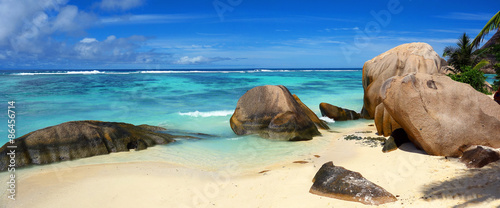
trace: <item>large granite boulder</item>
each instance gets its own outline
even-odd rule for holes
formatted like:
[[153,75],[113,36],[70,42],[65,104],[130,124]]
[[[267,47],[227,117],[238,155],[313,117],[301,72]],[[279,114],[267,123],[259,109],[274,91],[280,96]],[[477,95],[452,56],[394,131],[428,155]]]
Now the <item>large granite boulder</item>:
[[295,141],[304,140],[311,140],[313,136],[321,135],[316,126],[293,97],[286,87],[280,86],[265,85],[256,87],[246,92],[238,101],[235,111],[230,120],[231,129],[238,135],[257,134],[263,137],[271,139]]
[[324,121],[319,119],[315,113],[308,107],[303,103],[297,95],[293,94],[294,99],[295,99],[302,109],[311,120],[311,121],[315,123],[318,128],[327,130],[330,129],[327,123],[327,122]]
[[456,82],[444,75],[436,74],[432,75],[421,73],[411,73],[407,75],[390,78],[383,85],[380,93],[386,110],[405,131],[413,143],[431,155],[452,156],[458,157],[462,154],[460,149],[474,145],[482,145],[500,149],[500,106],[488,96],[477,91],[467,84]]
[[[380,89],[385,80],[391,77],[404,75],[411,72],[417,72],[430,74],[439,73],[442,67],[446,65],[446,61],[439,56],[433,49],[431,46],[425,43],[408,43],[396,47],[366,62],[363,67],[362,83],[364,90],[364,104],[361,112],[361,116],[367,119],[373,119],[375,116],[377,106],[382,102],[379,95]],[[385,134],[390,135],[391,131]],[[382,115],[384,113],[378,113]],[[390,120],[388,117],[386,120]]]
[[[106,154],[113,152],[129,151],[129,149],[141,150],[157,144],[166,144],[174,141],[174,136],[167,134],[155,132],[166,129],[146,125],[136,126],[131,124],[110,122],[92,121],[72,121],[49,127],[29,133],[19,138],[15,139],[13,144],[8,143],[0,148],[0,171],[6,170],[10,162],[10,152],[15,149],[15,164],[16,168],[32,164],[46,164],[61,161],[70,160]],[[16,148],[8,148],[13,145]]]
[[335,121],[339,121],[356,120],[360,118],[360,115],[356,112],[352,110],[342,108],[326,103],[320,103],[319,107],[322,115],[335,120]]
[[335,166],[332,162],[326,162],[319,170],[314,177],[312,186],[309,193],[344,200],[358,202],[368,205],[377,205],[397,201],[396,197],[381,187],[364,178],[360,173],[351,171],[339,166]]

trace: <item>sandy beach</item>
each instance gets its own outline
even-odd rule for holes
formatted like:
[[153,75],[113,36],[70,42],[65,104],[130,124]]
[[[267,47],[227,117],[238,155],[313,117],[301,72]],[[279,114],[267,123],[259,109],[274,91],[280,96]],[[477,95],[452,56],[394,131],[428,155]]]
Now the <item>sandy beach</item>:
[[311,181],[317,171],[325,162],[332,161],[336,165],[358,172],[371,181],[383,187],[398,198],[397,202],[382,205],[379,207],[495,207],[500,206],[500,177],[497,173],[500,167],[497,163],[478,170],[469,170],[455,158],[449,158],[427,155],[410,144],[405,144],[398,150],[383,154],[380,147],[371,147],[352,140],[344,140],[342,135],[355,134],[361,136],[375,136],[375,127],[367,126],[362,128],[348,129],[342,133],[322,131],[323,136],[314,138],[331,140],[322,150],[292,161],[283,161],[272,166],[243,170],[234,165],[229,164],[227,169],[215,171],[207,171],[185,167],[164,162],[142,162],[87,165],[63,168],[59,162],[60,167],[22,175],[18,181],[16,201],[8,200],[4,193],[1,200],[2,207],[157,207],[340,207],[368,207],[366,205],[310,194]]

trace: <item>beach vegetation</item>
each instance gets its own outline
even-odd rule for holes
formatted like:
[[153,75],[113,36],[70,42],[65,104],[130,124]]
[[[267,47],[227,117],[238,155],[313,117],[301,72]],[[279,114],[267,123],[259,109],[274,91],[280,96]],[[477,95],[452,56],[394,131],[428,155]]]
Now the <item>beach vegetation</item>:
[[473,50],[472,43],[469,37],[465,32],[459,38],[455,46],[448,46],[444,49],[443,53],[443,57],[448,57],[448,64],[453,67],[451,70],[456,73],[462,72],[464,67],[475,65],[480,62],[478,54]]
[[448,63],[452,66],[451,70],[455,73],[449,75],[453,80],[471,85],[476,90],[483,93],[488,94],[488,91],[485,87],[485,82],[486,78],[483,73],[480,69],[488,65],[489,61],[480,58],[484,50],[479,51],[475,51],[471,41],[467,34],[463,33],[459,38],[457,42],[456,46],[449,46],[445,48],[443,53],[443,57],[448,57]]
[[492,31],[496,29],[499,31],[500,31],[500,27],[499,29],[500,23],[500,11],[499,11],[489,20],[483,28],[478,34],[472,42],[472,47],[478,47],[480,43],[489,32]]
[[499,89],[500,85],[500,63],[498,63],[494,65],[495,73],[496,71],[495,81],[494,81],[492,86],[494,91],[497,91]]
[[460,82],[469,84],[471,86],[478,91],[483,93],[488,94],[488,90],[486,89],[484,84],[486,79],[483,72],[479,71],[476,67],[472,68],[471,66],[466,66],[462,67],[463,72],[456,74],[450,74],[449,76],[454,80]]

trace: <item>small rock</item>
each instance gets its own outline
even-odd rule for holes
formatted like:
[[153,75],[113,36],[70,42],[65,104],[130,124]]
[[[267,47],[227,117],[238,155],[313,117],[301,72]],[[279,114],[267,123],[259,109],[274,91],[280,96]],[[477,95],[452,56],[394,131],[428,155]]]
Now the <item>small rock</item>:
[[494,149],[489,147],[481,146],[474,146],[470,148],[469,148],[465,151],[460,159],[461,162],[465,164],[468,168],[481,168],[485,166],[490,163],[500,160],[500,152],[498,149]]
[[327,103],[321,103],[319,107],[322,115],[335,120],[336,121],[356,120],[360,118],[359,114],[356,112],[348,109],[344,109]]
[[265,173],[271,171],[269,170],[262,170],[264,171],[260,171],[259,174]]
[[381,187],[364,178],[360,173],[351,171],[339,166],[335,166],[332,162],[326,162],[319,170],[316,174],[313,180],[313,184],[310,190],[310,193],[322,196],[344,200],[358,202],[368,205],[378,205],[397,201],[396,197]]

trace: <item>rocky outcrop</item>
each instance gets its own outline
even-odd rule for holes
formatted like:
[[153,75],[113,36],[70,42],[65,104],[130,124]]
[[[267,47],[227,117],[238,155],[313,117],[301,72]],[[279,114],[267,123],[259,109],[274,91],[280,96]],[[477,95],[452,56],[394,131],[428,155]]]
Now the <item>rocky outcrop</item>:
[[381,103],[376,107],[374,120],[375,122],[378,134],[381,135],[386,136],[386,137],[391,135],[393,131],[402,127],[392,118],[392,117],[387,111],[385,108],[383,103]]
[[468,168],[481,168],[489,164],[490,163],[495,162],[500,160],[500,150],[482,146],[475,146],[471,147],[465,151],[460,159],[461,162],[465,164]]
[[359,114],[357,112],[347,109],[342,108],[326,103],[320,103],[319,107],[322,115],[335,120],[335,121],[339,121],[356,120],[360,118]]
[[[155,127],[147,125],[135,126],[131,124],[110,122],[92,121],[72,121],[32,132],[14,140],[13,144],[8,143],[0,148],[0,171],[6,170],[9,163],[10,157],[9,153],[15,149],[15,166],[16,168],[32,164],[43,164],[107,154],[114,152],[129,151],[129,149],[142,150],[157,144],[166,144],[174,141],[174,137],[168,134],[154,132],[158,130],[166,130],[160,127]],[[8,148],[8,146],[15,146],[15,148]]]
[[293,94],[294,99],[295,99],[300,106],[301,108],[311,120],[312,121],[315,123],[318,128],[327,130],[330,129],[326,122],[322,120],[319,119],[316,114],[301,101],[297,95]]
[[263,137],[271,139],[295,141],[302,140],[310,140],[312,137],[320,134],[316,126],[293,97],[286,87],[282,86],[277,86],[267,85],[253,88],[245,93],[238,101],[235,111],[230,120],[231,129],[238,135],[257,134]]
[[493,97],[494,101],[498,103],[499,105],[500,103],[500,88],[496,91],[498,92],[495,92]]
[[[382,102],[379,95],[380,89],[385,80],[391,77],[404,75],[411,72],[417,72],[429,74],[439,73],[443,66],[447,65],[445,60],[441,58],[433,49],[431,46],[425,43],[408,43],[396,47],[366,62],[363,67],[362,83],[364,90],[364,104],[361,112],[361,116],[368,119],[373,119],[375,116],[377,106]],[[385,133],[390,135],[391,132]],[[382,115],[384,113],[378,113]]]
[[397,201],[396,197],[381,187],[364,178],[360,173],[351,171],[339,166],[335,166],[332,162],[328,162],[321,167],[314,177],[312,186],[309,193],[344,200],[358,202],[368,205],[378,205]]
[[385,142],[383,146],[382,152],[386,153],[389,152],[393,151],[397,149],[403,144],[409,142],[408,136],[404,130],[405,129],[399,128],[392,132],[390,136]]
[[446,76],[437,74],[432,75],[420,73],[412,73],[407,75],[390,78],[384,84],[380,93],[386,110],[405,131],[412,142],[429,154],[435,155],[459,157],[462,153],[459,149],[474,145],[482,145],[500,149],[500,106],[489,97],[473,89],[470,85],[457,82]]

